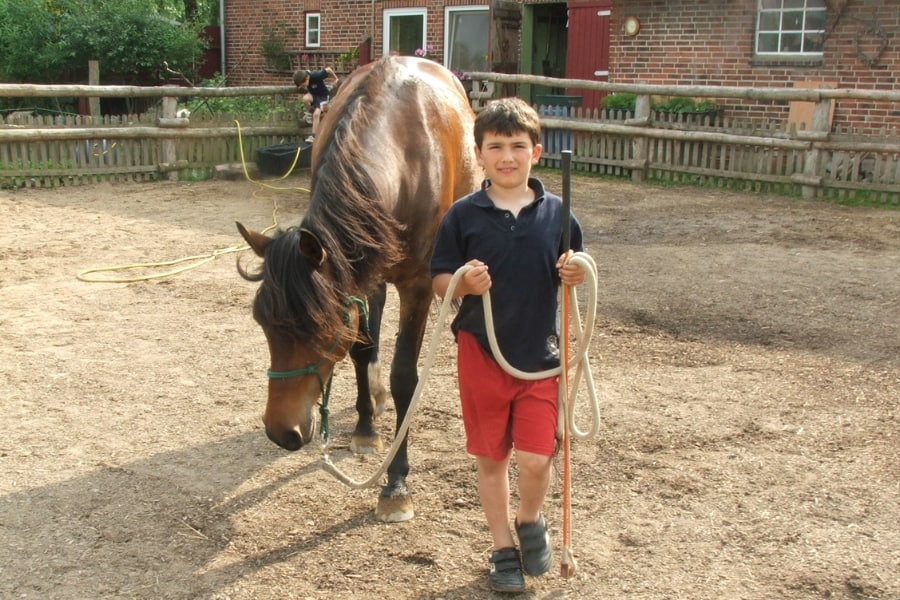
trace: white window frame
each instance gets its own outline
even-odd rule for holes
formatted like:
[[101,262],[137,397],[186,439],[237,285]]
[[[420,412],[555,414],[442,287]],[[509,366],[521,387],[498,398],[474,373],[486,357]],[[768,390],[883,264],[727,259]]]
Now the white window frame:
[[[489,16],[489,6],[483,5],[474,5],[470,6],[451,6],[445,7],[444,30],[444,47],[443,64],[452,69],[456,69],[456,65],[451,63],[451,55],[453,48],[451,36],[452,34],[451,28],[454,13],[484,13],[488,28],[490,27]],[[490,51],[488,44],[488,37],[486,34],[485,39],[485,55]],[[485,58],[483,68],[479,70],[489,71],[487,58]]]
[[[760,58],[822,58],[825,32],[825,20],[827,16],[827,6],[825,0],[758,0],[756,32],[755,33],[755,55]],[[811,36],[822,36],[818,49],[812,50],[806,48]],[[800,22],[788,22],[794,13],[800,13]],[[811,17],[820,19],[820,25],[809,23]],[[777,40],[777,49],[772,49],[771,41]],[[766,37],[770,43],[761,42]]]
[[385,9],[383,12],[383,39],[382,48],[385,55],[391,53],[390,46],[391,22],[392,17],[411,16],[419,16],[422,20],[422,38],[418,47],[423,49],[427,47],[426,41],[427,39],[427,8],[400,8],[398,9]]
[[305,46],[309,48],[317,48],[321,46],[321,12],[309,12],[305,14]]

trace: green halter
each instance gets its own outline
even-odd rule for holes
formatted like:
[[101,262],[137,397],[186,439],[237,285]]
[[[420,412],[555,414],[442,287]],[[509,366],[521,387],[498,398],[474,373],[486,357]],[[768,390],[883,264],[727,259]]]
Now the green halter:
[[[333,377],[333,370],[327,382],[322,379],[319,369],[325,359],[325,357],[304,367],[288,371],[277,371],[270,369],[266,371],[269,379],[283,380],[310,375],[314,374],[319,382],[322,398],[320,406],[321,432],[323,439],[327,442],[329,434],[329,402]],[[349,296],[346,303],[347,311],[344,316],[344,324],[349,327],[350,323],[349,308],[356,303],[363,321],[364,332],[369,333],[367,308],[364,300],[355,296]],[[327,354],[331,354],[337,347],[339,343],[339,337],[333,343]]]

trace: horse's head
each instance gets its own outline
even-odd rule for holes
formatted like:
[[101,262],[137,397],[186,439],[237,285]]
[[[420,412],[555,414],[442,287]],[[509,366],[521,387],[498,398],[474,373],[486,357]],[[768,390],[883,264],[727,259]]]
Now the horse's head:
[[238,230],[254,252],[264,260],[258,273],[250,274],[239,267],[239,271],[246,280],[261,282],[254,301],[253,314],[266,336],[270,354],[268,397],[263,419],[268,437],[286,450],[296,450],[313,439],[315,432],[315,407],[326,390],[336,362],[343,358],[356,338],[361,311],[359,305],[348,301],[334,281],[328,254],[317,236],[305,229],[289,229],[272,237],[250,230],[237,222]]

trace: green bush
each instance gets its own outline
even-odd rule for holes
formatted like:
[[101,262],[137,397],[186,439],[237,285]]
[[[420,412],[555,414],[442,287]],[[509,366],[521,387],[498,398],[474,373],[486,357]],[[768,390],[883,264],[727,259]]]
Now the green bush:
[[705,99],[699,102],[689,97],[673,97],[666,101],[657,103],[653,105],[653,110],[660,112],[685,113],[707,113],[717,111],[719,107],[715,102],[709,99]]
[[[194,97],[188,102],[187,107],[192,113],[207,113],[219,115],[241,115],[246,117],[267,118],[271,115],[295,109],[286,105],[282,96],[239,96],[237,97],[212,97],[206,98]],[[226,83],[225,78],[218,73],[214,79],[203,80],[198,87],[225,87]]]
[[619,94],[611,94],[602,98],[601,103],[602,107],[606,109],[617,110],[625,110],[633,113],[635,109],[636,99],[636,94],[632,93],[621,93]]

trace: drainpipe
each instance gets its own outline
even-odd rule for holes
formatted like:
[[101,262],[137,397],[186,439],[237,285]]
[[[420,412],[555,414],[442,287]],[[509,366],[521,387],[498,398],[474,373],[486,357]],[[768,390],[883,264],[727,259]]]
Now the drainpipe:
[[219,0],[220,44],[220,71],[223,78],[227,76],[226,69],[226,38],[225,29],[226,31],[225,22],[225,4],[226,0]]

